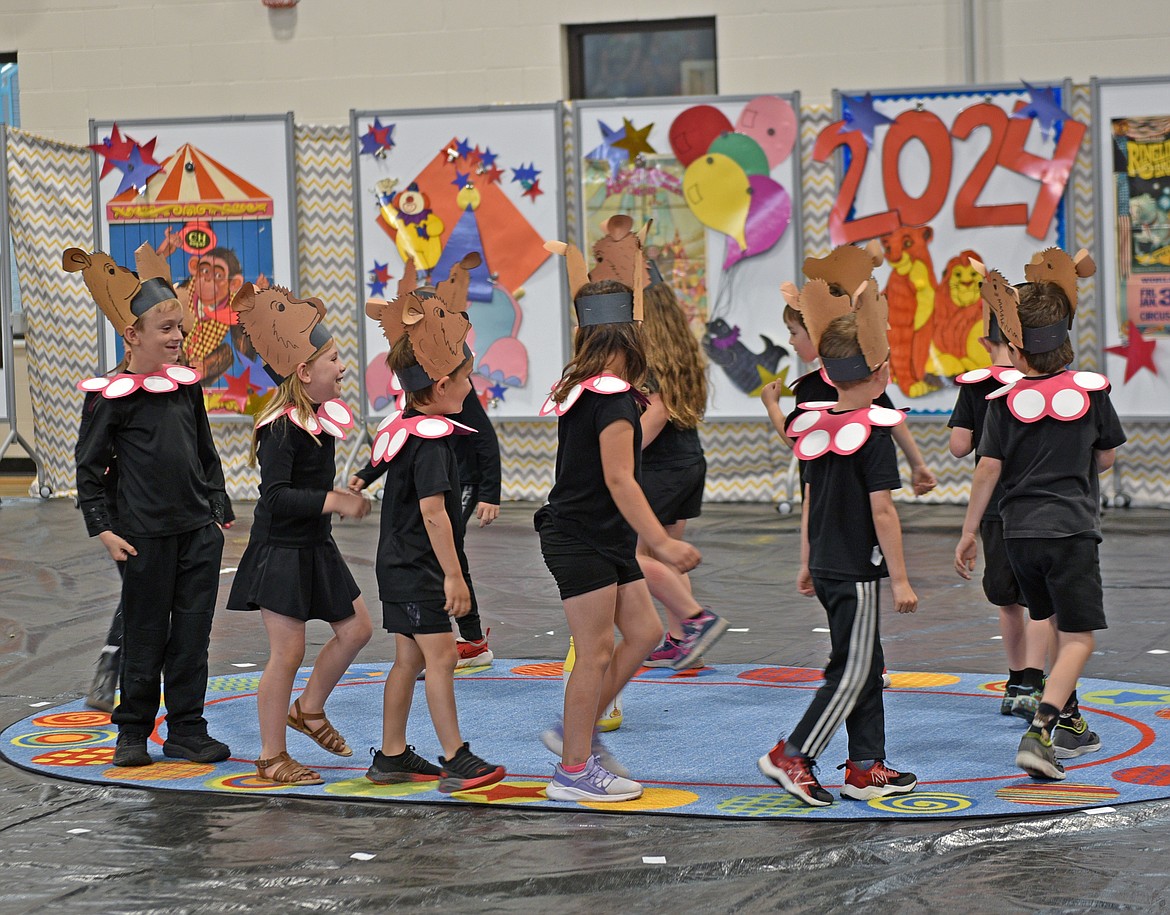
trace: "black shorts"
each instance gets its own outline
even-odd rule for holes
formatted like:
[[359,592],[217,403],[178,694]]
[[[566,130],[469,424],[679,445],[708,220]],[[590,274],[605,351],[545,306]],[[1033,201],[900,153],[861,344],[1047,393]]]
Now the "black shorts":
[[984,566],[982,585],[987,600],[995,606],[1005,607],[1017,604],[1027,606],[1009,561],[1003,534],[1002,518],[983,519],[980,525],[980,536],[983,544]]
[[705,458],[700,458],[698,462],[690,465],[660,467],[642,466],[642,488],[650,505],[661,525],[667,526],[681,520],[693,518],[700,516],[707,467]]
[[1059,538],[1012,538],[1008,544],[1010,562],[1028,607],[1031,619],[1042,620],[1055,616],[1058,630],[1066,632],[1088,632],[1107,628],[1104,612],[1097,539],[1091,535]]
[[635,556],[631,555],[627,561],[618,562],[603,555],[584,542],[560,532],[552,525],[545,522],[539,533],[543,558],[558,587],[561,599],[565,600],[615,584],[619,586],[645,578]]
[[444,608],[445,598],[401,602],[382,602],[383,618],[383,627],[389,633],[405,635],[409,637],[421,634],[439,634],[452,632],[452,619]]

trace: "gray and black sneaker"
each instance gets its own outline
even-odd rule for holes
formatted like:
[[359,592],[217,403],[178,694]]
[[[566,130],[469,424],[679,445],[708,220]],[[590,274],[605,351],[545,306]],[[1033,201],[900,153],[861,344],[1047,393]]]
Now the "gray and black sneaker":
[[163,745],[163,754],[168,757],[184,759],[200,763],[213,763],[227,760],[231,754],[229,746],[213,738],[204,731],[184,734],[169,734]]
[[1012,702],[1011,714],[1026,721],[1031,723],[1039,707],[1043,693],[1042,689],[1023,686],[1019,686]]
[[151,765],[153,761],[146,749],[147,736],[142,732],[128,729],[124,729],[119,732],[112,761],[114,766],[123,767],[138,767]]
[[383,785],[438,780],[442,775],[441,769],[417,754],[413,746],[408,745],[402,753],[390,757],[371,747],[372,763],[366,773],[366,778],[372,782]]
[[1006,685],[1001,701],[1000,708],[1000,714],[1006,716],[1012,715],[1016,696],[1020,687],[1016,684]]
[[488,763],[470,751],[469,744],[465,742],[450,760],[440,757],[441,771],[439,791],[443,793],[452,793],[487,786],[502,780],[506,774],[505,767]]
[[1029,729],[1022,737],[1018,748],[1015,764],[1033,778],[1060,780],[1066,779],[1065,769],[1056,757],[1052,737],[1046,738],[1041,734]]
[[1075,718],[1060,718],[1052,734],[1054,754],[1057,759],[1075,758],[1085,754],[1097,751],[1101,748],[1101,739],[1096,733],[1090,730],[1084,718],[1079,715]]

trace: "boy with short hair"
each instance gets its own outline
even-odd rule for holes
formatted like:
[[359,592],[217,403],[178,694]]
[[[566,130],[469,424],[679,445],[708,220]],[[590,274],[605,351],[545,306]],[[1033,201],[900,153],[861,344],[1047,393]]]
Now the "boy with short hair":
[[1100,741],[1080,715],[1075,693],[1076,682],[1095,645],[1093,631],[1106,628],[1098,555],[1101,540],[1097,475],[1112,466],[1116,448],[1127,439],[1108,396],[1108,380],[1094,373],[1065,371],[1074,355],[1068,336],[1077,300],[1076,280],[1096,271],[1091,259],[1083,249],[1074,259],[1056,248],[1038,253],[1024,270],[1028,282],[1017,291],[996,271],[986,272],[982,292],[1007,338],[1015,366],[1025,376],[990,402],[963,531],[955,552],[955,567],[960,576],[969,580],[977,554],[975,532],[997,482],[1002,482],[1001,512],[1008,555],[1033,619],[1052,619],[1057,631],[1057,648],[1037,711],[1018,748],[1015,763],[1034,778],[1063,779],[1066,773],[1060,760],[1099,749]]
[[902,552],[901,529],[890,491],[902,487],[889,428],[904,420],[900,412],[872,405],[888,384],[887,306],[871,277],[851,298],[834,294],[820,277],[809,282],[800,294],[788,284],[784,291],[790,305],[799,308],[826,371],[838,394],[835,403],[811,406],[787,426],[797,457],[805,462],[802,520],[802,563],[797,585],[801,594],[818,597],[825,608],[831,632],[831,651],[823,682],[797,726],[758,761],[761,771],[809,806],[828,806],[833,799],[813,774],[813,766],[843,722],[850,741],[841,796],[865,800],[913,791],[917,779],[886,766],[883,690],[884,657],[880,641],[878,587],[881,578],[890,576],[897,612],[908,613],[917,610],[917,598],[908,581]]

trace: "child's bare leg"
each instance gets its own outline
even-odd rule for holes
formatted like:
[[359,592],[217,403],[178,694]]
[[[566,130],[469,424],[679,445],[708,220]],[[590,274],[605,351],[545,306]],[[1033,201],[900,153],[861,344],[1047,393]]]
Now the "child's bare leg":
[[258,758],[266,760],[274,758],[287,749],[285,732],[288,706],[296,673],[303,660],[305,648],[305,625],[302,621],[281,615],[266,609],[261,609],[261,617],[267,633],[270,647],[270,655],[261,677],[257,692],[257,703],[260,729],[261,751]]
[[617,645],[602,686],[597,713],[594,720],[601,716],[639,668],[649,652],[658,644],[662,637],[662,626],[651,600],[649,590],[644,581],[634,581],[617,588],[615,623],[622,636],[622,641]]
[[429,713],[445,759],[451,760],[464,744],[459,729],[454,689],[453,675],[458,658],[455,635],[451,632],[436,634],[417,634],[415,638],[424,659],[426,668],[425,691]]
[[[676,640],[684,637],[682,621],[693,617],[702,611],[701,605],[694,599],[689,576],[679,572],[673,567],[656,559],[649,548],[639,539],[637,551],[637,558],[652,596],[662,603],[668,614],[668,629]],[[679,521],[665,528],[674,539],[682,539],[686,521]]]
[[372,633],[370,618],[364,600],[359,596],[354,602],[354,615],[344,620],[331,624],[333,635],[317,655],[310,678],[299,699],[302,712],[315,713],[321,712],[332,691],[359,652],[368,642]]
[[[1046,620],[1032,620],[1025,609],[1026,624],[1025,645],[1025,666],[1043,671],[1046,666],[1046,660],[1050,655],[1055,658],[1055,627]],[[1050,641],[1053,642],[1050,653]]]
[[1050,670],[1041,702],[1061,710],[1069,698],[1095,646],[1095,635],[1091,632],[1058,632],[1058,649],[1055,661]]
[[[585,763],[592,753],[593,730],[599,715],[599,701],[603,683],[614,653],[614,625],[619,588],[614,584],[563,601],[565,614],[574,643],[575,660],[572,672],[565,686],[564,709],[564,735],[562,751],[562,765],[575,766]],[[637,658],[638,663],[654,648],[652,643]],[[655,613],[655,621],[661,629]],[[609,696],[611,702],[616,693]]]
[[1019,671],[1027,667],[1027,610],[1019,604],[999,606],[999,628],[1009,669]]
[[386,756],[397,756],[406,750],[406,727],[417,677],[424,667],[423,654],[413,639],[403,634],[395,633],[395,661],[388,674],[384,690],[383,713],[383,733],[381,751]]

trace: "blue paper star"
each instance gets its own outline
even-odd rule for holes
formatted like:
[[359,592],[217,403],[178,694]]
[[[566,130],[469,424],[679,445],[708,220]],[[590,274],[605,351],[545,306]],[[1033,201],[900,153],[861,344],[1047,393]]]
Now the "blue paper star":
[[1055,87],[1036,87],[1022,81],[1030,96],[1030,103],[1025,105],[1011,115],[1012,118],[1021,119],[1033,118],[1040,124],[1042,134],[1046,137],[1052,133],[1053,128],[1071,117],[1056,100],[1055,95],[1056,91]]
[[361,145],[360,154],[368,154],[381,157],[395,145],[392,138],[393,129],[396,125],[392,124],[386,125],[381,124],[380,119],[376,117],[366,133],[360,137]]
[[534,168],[534,162],[517,168],[512,168],[513,174],[512,182],[519,182],[527,188],[535,181],[541,171]]
[[505,399],[506,387],[501,384],[497,384],[493,385],[490,385],[487,389],[492,399],[502,401]]
[[456,178],[450,183],[462,189],[471,184],[470,173],[461,173],[456,168]]
[[861,98],[845,96],[844,100],[849,104],[844,108],[843,113],[845,122],[839,130],[842,134],[857,130],[861,132],[867,146],[872,147],[875,128],[882,125],[893,123],[892,119],[875,110],[872,93],[868,92]]
[[602,143],[585,155],[586,160],[599,161],[609,161],[611,168],[611,173],[615,175],[622,165],[629,161],[629,152],[612,144],[625,138],[625,129],[613,130],[599,120],[598,124],[603,136]]
[[473,150],[473,148],[470,144],[468,138],[465,138],[458,142],[456,147],[459,157],[463,158],[467,158]]
[[144,161],[141,147],[136,144],[125,161],[114,163],[116,168],[122,172],[122,179],[116,191],[114,196],[121,194],[132,187],[137,189],[139,193],[143,192],[150,177],[162,169],[157,163]]
[[498,154],[490,152],[490,147],[486,147],[481,154],[481,162],[485,168],[489,168],[495,164]]

